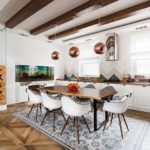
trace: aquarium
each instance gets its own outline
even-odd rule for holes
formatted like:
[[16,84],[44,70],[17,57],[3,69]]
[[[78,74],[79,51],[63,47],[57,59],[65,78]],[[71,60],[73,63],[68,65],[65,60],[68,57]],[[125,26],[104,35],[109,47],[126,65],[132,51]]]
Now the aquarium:
[[39,66],[23,65],[16,65],[15,68],[16,82],[22,82],[37,81],[43,81],[54,80],[54,67],[48,66]]

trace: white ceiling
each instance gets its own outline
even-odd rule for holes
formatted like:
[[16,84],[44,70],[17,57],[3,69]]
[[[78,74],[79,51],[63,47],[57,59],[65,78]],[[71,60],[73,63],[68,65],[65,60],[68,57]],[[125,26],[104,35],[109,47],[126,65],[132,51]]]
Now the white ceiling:
[[[48,21],[49,20],[54,18],[88,1],[89,0],[54,0],[54,1],[21,23],[17,26],[14,28],[19,29],[23,29],[29,31],[34,28]],[[146,1],[148,0],[120,0],[116,2],[100,9],[96,9],[92,11],[88,12],[84,12],[84,11],[80,14],[83,14],[77,18],[66,23],[62,25],[58,26],[43,33],[40,35],[48,36],[67,29],[72,28],[76,26],[93,20],[99,18],[99,16],[105,16],[118,11],[138,4]],[[31,0],[0,0],[0,23],[4,24],[9,18],[10,18],[18,11],[30,1]],[[100,28],[110,28],[110,27],[122,24],[129,23],[133,21],[136,21],[149,17],[150,11],[148,8],[147,11],[143,12],[141,10],[141,13],[132,17],[127,18],[129,19],[125,19],[106,25]],[[99,27],[93,26],[93,27],[86,29],[82,30],[78,33],[74,35],[68,36],[70,37],[82,35],[86,33],[89,33],[95,31],[99,29]],[[62,39],[66,39],[66,36],[65,38]]]

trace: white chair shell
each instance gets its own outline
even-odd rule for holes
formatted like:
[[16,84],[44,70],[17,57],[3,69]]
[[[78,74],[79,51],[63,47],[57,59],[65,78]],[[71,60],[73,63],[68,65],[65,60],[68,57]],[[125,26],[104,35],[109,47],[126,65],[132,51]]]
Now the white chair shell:
[[120,100],[114,100],[109,102],[105,102],[103,108],[104,111],[107,111],[112,113],[121,114],[125,112],[126,112],[126,111],[128,107],[128,98],[129,97],[125,96]]
[[74,102],[72,98],[71,100],[71,98],[66,96],[62,96],[62,100],[61,98],[62,102],[62,108],[64,112],[70,116],[82,116],[86,114],[90,111],[91,111],[91,104],[89,103],[83,105],[78,103]]
[[49,97],[51,96],[46,93],[42,92],[41,93],[43,106],[46,108],[48,108],[50,110],[57,109],[62,107],[62,103],[60,99],[57,99],[57,100],[51,97]]
[[27,91],[29,98],[30,102],[34,104],[38,104],[42,102],[42,99],[40,94],[29,89],[27,89]]

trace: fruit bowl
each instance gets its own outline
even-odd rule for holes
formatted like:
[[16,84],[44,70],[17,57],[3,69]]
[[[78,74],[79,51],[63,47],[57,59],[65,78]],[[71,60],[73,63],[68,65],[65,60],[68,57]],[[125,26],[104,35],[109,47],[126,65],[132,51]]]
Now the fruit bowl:
[[71,83],[67,85],[67,88],[71,91],[78,91],[79,87],[80,86],[76,83]]

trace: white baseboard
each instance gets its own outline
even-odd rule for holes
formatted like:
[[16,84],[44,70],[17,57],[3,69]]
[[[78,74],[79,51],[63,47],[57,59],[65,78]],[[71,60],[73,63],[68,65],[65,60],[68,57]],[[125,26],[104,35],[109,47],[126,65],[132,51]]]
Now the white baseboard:
[[0,105],[0,111],[2,111],[7,110],[7,105]]
[[128,109],[135,110],[139,111],[146,112],[150,113],[150,109],[142,108],[129,106]]

